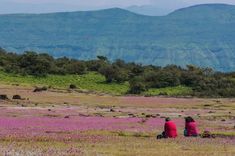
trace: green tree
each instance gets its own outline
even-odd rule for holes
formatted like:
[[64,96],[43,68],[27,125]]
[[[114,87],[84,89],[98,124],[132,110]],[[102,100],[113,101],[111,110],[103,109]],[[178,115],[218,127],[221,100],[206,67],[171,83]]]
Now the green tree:
[[98,60],[105,61],[103,62],[108,62],[108,58],[104,56],[97,56]]
[[27,52],[20,56],[19,61],[18,63],[20,68],[21,68],[23,73],[36,76],[46,76],[51,70],[52,64],[54,59],[47,54],[38,54],[34,52]]
[[102,67],[99,69],[99,71],[100,73],[105,76],[106,80],[107,83],[111,83],[113,80],[116,74],[116,70],[114,69],[112,65],[107,65]]
[[77,74],[81,75],[86,73],[87,69],[87,68],[85,63],[80,61],[72,61],[67,65],[65,67],[66,73],[71,74]]
[[143,81],[143,78],[138,76],[139,77],[135,77],[129,81],[130,87],[129,93],[134,94],[140,94],[142,92],[147,90],[146,87],[146,86]]

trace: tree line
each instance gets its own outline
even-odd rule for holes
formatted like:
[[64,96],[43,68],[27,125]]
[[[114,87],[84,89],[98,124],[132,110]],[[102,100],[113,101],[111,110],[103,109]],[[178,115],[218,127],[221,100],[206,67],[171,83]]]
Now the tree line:
[[172,87],[181,85],[191,87],[193,91],[192,96],[217,97],[235,97],[235,72],[226,73],[213,71],[211,68],[204,68],[188,65],[184,68],[174,65],[170,65],[163,67],[148,65],[143,65],[131,62],[126,62],[122,60],[118,59],[112,62],[108,60],[105,56],[97,56],[97,59],[91,60],[78,60],[65,57],[59,58],[54,58],[48,54],[39,54],[35,52],[29,51],[22,54],[10,53],[0,48],[0,67],[4,72],[25,75],[31,75],[39,77],[44,77],[50,74],[62,75],[71,74],[84,74],[93,71],[102,74],[105,78],[107,83],[120,83],[129,82],[130,87],[128,93],[133,94],[139,94],[151,88],[157,88]]

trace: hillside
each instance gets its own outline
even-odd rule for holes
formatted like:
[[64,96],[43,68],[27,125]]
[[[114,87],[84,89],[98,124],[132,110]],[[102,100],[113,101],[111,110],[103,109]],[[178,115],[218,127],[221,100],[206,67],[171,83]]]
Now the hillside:
[[[0,70],[0,84],[3,85],[12,85],[12,86],[16,85],[32,87],[33,86],[49,86],[53,88],[60,89],[64,90],[69,88],[69,85],[72,84],[76,85],[78,87],[77,91],[79,92],[88,93],[99,93],[103,94],[104,93],[114,95],[126,95],[129,89],[129,85],[128,82],[124,83],[109,83],[111,84],[104,83],[105,81],[105,77],[99,74],[100,73],[91,72],[84,75],[64,75],[66,76],[58,75],[50,75],[46,77],[42,77],[24,76],[12,74],[4,73],[4,72]],[[165,93],[170,96],[183,96],[190,95],[192,91],[190,87],[180,86],[176,86],[178,87],[157,88],[153,88],[150,90],[143,93],[141,94],[151,96],[160,95],[161,93]]]
[[201,5],[178,10],[166,16],[158,17],[153,17],[134,14],[128,11],[116,8],[98,11],[62,13],[42,14],[24,14],[0,15],[0,46],[11,51],[22,52],[26,50],[32,50],[49,53],[56,57],[65,56],[81,59],[90,59],[94,58],[98,55],[105,55],[112,59],[120,58],[129,61],[134,61],[138,63],[160,65],[175,64],[179,65],[194,64],[200,66],[207,66],[222,71],[231,71],[235,69],[235,6],[217,4],[212,5]]

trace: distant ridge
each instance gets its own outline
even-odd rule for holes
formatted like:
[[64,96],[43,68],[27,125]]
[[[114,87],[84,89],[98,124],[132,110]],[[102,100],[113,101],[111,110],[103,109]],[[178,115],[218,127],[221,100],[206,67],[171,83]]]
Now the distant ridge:
[[231,5],[217,4],[207,4],[205,5],[199,5],[177,10],[165,16],[151,16],[139,15],[123,9],[116,8],[94,11],[63,12],[61,13],[35,14],[22,14],[0,15],[0,47],[4,48],[11,51],[22,52],[26,50],[32,50],[40,52],[47,52],[56,57],[65,56],[81,59],[90,59],[94,58],[98,55],[104,55],[114,60],[118,58],[128,61],[134,61],[138,63],[160,65],[175,64],[183,66],[187,64],[194,64],[199,66],[210,67],[222,71],[235,71],[235,6]]
[[202,9],[207,9],[213,11],[217,10],[221,10],[226,12],[231,9],[234,9],[235,5],[223,4],[217,3],[213,3],[215,4],[200,4],[196,5],[183,8],[179,9],[176,10],[170,13],[171,14],[175,14],[179,12],[191,11],[195,9],[197,10],[197,9],[201,10]]
[[[141,15],[134,12],[124,9],[116,7],[113,8],[101,9],[86,11],[72,11],[68,12],[64,11],[60,12],[56,12],[42,13],[20,13],[4,14],[0,14],[0,16],[7,16],[16,15],[16,16],[20,15],[18,16],[23,15],[46,15],[61,14],[73,14],[77,13],[77,14],[79,13],[84,14],[89,13],[87,14],[92,13],[101,13],[116,12],[120,12],[118,11],[125,13],[123,12],[128,13],[134,14]],[[142,15],[145,16],[149,16],[147,15]]]

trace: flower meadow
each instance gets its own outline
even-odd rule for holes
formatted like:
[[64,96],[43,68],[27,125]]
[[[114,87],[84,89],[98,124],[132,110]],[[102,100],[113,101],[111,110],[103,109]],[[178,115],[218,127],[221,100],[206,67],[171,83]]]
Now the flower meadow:
[[[220,151],[229,150],[223,154],[235,154],[231,147],[235,145],[235,141],[234,137],[210,139],[191,138],[183,138],[182,134],[180,134],[179,138],[172,140],[155,140],[155,135],[163,130],[164,118],[160,117],[161,116],[148,118],[144,117],[120,116],[98,116],[94,114],[84,114],[84,107],[72,107],[68,108],[64,107],[52,108],[40,108],[4,107],[0,109],[0,142],[1,146],[0,151],[5,155],[95,155],[104,153],[104,155],[117,155],[120,153],[124,153],[124,155],[131,155],[135,153],[140,156],[145,150],[151,148],[153,151],[150,155],[155,153],[152,144],[157,144],[155,148],[158,148],[166,145],[174,149],[176,145],[181,147],[182,149],[177,152],[183,152],[185,150],[189,150],[192,148],[204,148],[200,145],[208,146],[208,148],[219,147],[219,148],[224,147]],[[179,133],[181,133],[185,121],[180,118],[174,118],[173,120],[179,128]],[[112,146],[115,144],[121,149],[136,145],[131,149],[126,149],[127,152],[119,151]],[[142,144],[147,148],[140,151],[136,148]],[[107,148],[113,149],[105,152],[100,149]],[[188,144],[193,147],[187,147]],[[162,155],[166,152],[162,151]],[[131,107],[127,110],[130,111]],[[121,141],[124,144],[120,144]]]
[[[23,97],[28,97],[24,100],[0,100],[0,155],[9,156],[63,156],[68,155],[77,156],[81,155],[94,156],[98,155],[125,156],[140,156],[144,155],[153,156],[159,155],[166,156],[178,154],[184,156],[198,156],[202,155],[219,156],[231,156],[235,155],[235,120],[234,113],[235,103],[233,99],[227,99],[223,100],[219,99],[177,98],[149,97],[134,97],[130,96],[126,97],[109,96],[87,95],[74,93],[58,92],[33,93],[28,89],[13,90],[6,88],[3,92],[9,95],[18,93]],[[210,130],[217,138],[205,139],[199,137],[195,138],[186,138],[183,136],[184,124],[184,117],[189,115],[194,117],[198,124],[199,129],[201,133],[205,130]],[[166,117],[171,117],[177,126],[179,136],[175,139],[168,139],[156,140],[156,135],[163,131]]]
[[[48,111],[48,109],[41,110],[33,109],[20,109],[22,110],[12,108],[11,111],[6,110],[2,111],[0,122],[1,128],[0,126],[2,136],[7,136],[12,134],[19,135],[44,136],[51,136],[51,133],[64,133],[62,132],[70,133],[77,132],[98,130],[105,131],[111,131],[115,132],[119,131],[136,132],[155,132],[162,128],[164,124],[164,119],[160,118],[151,118],[147,119],[138,117],[130,117],[126,116],[114,117],[107,117],[95,116],[80,114],[75,115],[76,112],[72,113],[73,111],[72,109],[58,110],[52,110]],[[175,119],[175,121],[178,125],[183,126],[183,121],[179,119]]]

